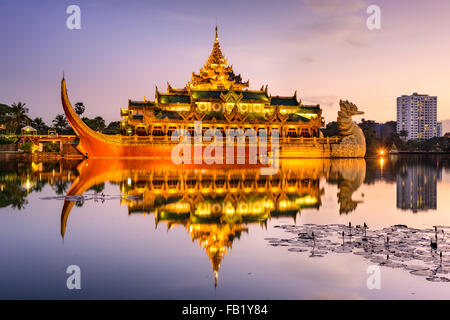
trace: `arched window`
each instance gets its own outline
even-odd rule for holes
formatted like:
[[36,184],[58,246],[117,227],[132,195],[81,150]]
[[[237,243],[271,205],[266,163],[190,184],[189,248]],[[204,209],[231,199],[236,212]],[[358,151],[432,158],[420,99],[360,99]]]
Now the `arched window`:
[[296,138],[298,136],[297,134],[297,130],[294,128],[289,128],[287,134],[288,137]]
[[161,126],[156,126],[153,128],[152,135],[155,136],[164,136],[164,133]]
[[308,129],[304,128],[301,130],[301,136],[307,138],[311,137]]

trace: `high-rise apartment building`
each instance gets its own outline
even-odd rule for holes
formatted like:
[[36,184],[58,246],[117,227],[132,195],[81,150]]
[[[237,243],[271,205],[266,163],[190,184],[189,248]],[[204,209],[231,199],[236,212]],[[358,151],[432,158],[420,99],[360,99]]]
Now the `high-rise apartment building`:
[[397,133],[399,134],[403,131],[407,132],[406,140],[415,139],[429,139],[438,136],[437,113],[437,96],[422,95],[415,92],[413,95],[404,95],[397,98]]

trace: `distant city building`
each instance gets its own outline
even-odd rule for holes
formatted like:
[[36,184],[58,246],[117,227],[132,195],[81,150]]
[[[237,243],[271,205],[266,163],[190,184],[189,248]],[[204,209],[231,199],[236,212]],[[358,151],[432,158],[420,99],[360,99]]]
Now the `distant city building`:
[[384,123],[379,123],[372,120],[366,120],[362,119],[360,126],[372,129],[375,133],[376,137],[382,140],[386,140],[392,133],[396,131],[396,123],[395,121],[391,121]]
[[395,121],[390,121],[383,124],[381,124],[380,137],[383,140],[385,140],[390,137],[392,133],[396,132],[396,127],[397,125]]
[[437,183],[441,178],[441,169],[431,166],[423,166],[419,164],[404,164],[397,175],[397,208],[414,212],[432,210],[437,210]]
[[438,122],[437,125],[437,136],[440,137],[442,136],[442,122]]
[[437,113],[437,96],[422,95],[415,92],[412,96],[404,95],[397,98],[397,133],[399,134],[403,131],[407,132],[406,140],[415,139],[429,139],[438,136]]

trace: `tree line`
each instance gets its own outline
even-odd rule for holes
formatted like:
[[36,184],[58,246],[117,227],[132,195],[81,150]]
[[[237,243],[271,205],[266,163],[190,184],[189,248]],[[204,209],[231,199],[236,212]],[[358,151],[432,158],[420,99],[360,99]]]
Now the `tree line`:
[[[428,152],[432,151],[441,152],[450,152],[450,145],[448,137],[437,137],[429,139],[421,139],[405,140],[409,133],[403,130],[397,133],[395,120],[380,124],[370,120],[361,119],[363,120],[358,124],[365,136],[366,142],[366,155],[377,155],[381,149],[388,151],[395,148],[399,151],[419,151]],[[327,126],[321,130],[325,137],[330,136],[337,136],[339,133],[337,127],[337,122],[334,121],[327,124]],[[374,128],[377,126],[383,126],[388,129],[384,135],[377,134],[376,130]]]
[[[73,130],[70,126],[64,114],[57,114],[53,120],[50,126],[45,123],[42,117],[30,118],[28,114],[29,110],[25,103],[18,102],[16,103],[12,103],[11,106],[4,104],[0,104],[0,124],[3,130],[7,135],[20,134],[21,129],[26,126],[30,126],[37,130],[38,134],[47,134],[49,129],[54,129],[60,134],[75,134]],[[74,107],[75,111],[88,126],[93,130],[107,134],[120,134],[120,122],[116,121],[110,122],[107,126],[104,119],[100,116],[94,118],[82,117],[86,108],[83,102],[77,102]]]
[[[390,149],[394,147],[401,151],[439,151],[450,152],[450,146],[449,139],[445,137],[438,137],[430,139],[419,139],[406,141],[407,131],[396,132],[396,121],[391,121],[383,124],[379,124],[373,121],[362,119],[359,125],[365,135],[367,154],[370,155],[377,154],[380,149]],[[0,125],[5,133],[11,135],[16,134],[20,134],[20,129],[28,125],[37,130],[38,134],[47,134],[49,129],[54,129],[60,134],[75,134],[73,130],[70,126],[64,114],[58,114],[52,121],[51,127],[45,123],[41,117],[31,119],[28,114],[29,110],[25,103],[17,102],[10,105],[0,104]],[[114,121],[106,125],[105,120],[100,116],[92,118],[83,117],[86,108],[83,102],[77,102],[74,106],[74,110],[84,123],[93,130],[107,134],[120,134],[120,121]],[[338,135],[337,122],[329,122],[326,127],[321,130],[325,137]],[[378,125],[389,127],[388,134],[380,137],[373,128]]]

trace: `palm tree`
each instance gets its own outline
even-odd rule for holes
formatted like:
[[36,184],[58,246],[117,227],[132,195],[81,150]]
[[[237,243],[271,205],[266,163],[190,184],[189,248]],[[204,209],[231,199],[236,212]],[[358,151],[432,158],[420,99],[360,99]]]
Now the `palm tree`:
[[90,119],[86,117],[83,117],[81,120],[90,128],[95,131],[100,131],[104,130],[106,126],[105,123],[104,119],[101,117],[99,116],[93,119]]
[[16,132],[19,126],[25,125],[27,122],[31,122],[30,118],[27,115],[29,109],[24,106],[27,104],[20,102],[16,103],[11,104],[11,110],[8,115],[8,120],[9,120],[11,124],[11,129],[12,133]]
[[11,107],[5,104],[0,103],[0,122],[1,124],[5,124],[5,119],[4,119],[9,112],[11,111]]
[[65,194],[66,191],[68,187],[68,182],[66,181],[62,181],[60,180],[56,182],[54,186],[52,186],[52,188],[55,192],[57,195],[61,195]]
[[68,123],[64,115],[62,114],[58,114],[52,122],[55,128],[59,130],[60,133],[62,133],[62,131],[68,127]]
[[84,113],[85,109],[85,107],[83,103],[84,102],[78,102],[75,104],[75,108],[74,108],[77,115],[80,116]]
[[17,127],[13,122],[11,114],[7,113],[9,114],[4,115],[3,120],[4,124],[5,122],[6,129],[6,133],[9,134],[14,134],[16,131]]
[[104,130],[106,126],[105,123],[104,119],[102,117],[98,116],[94,119],[94,120],[96,128],[96,131],[100,131]]
[[402,130],[399,132],[399,136],[403,138],[403,140],[404,138],[405,140],[408,135],[408,131],[406,130]]
[[41,117],[36,117],[32,122],[32,126],[37,130],[39,134],[46,134],[48,129],[48,127],[45,123]]

